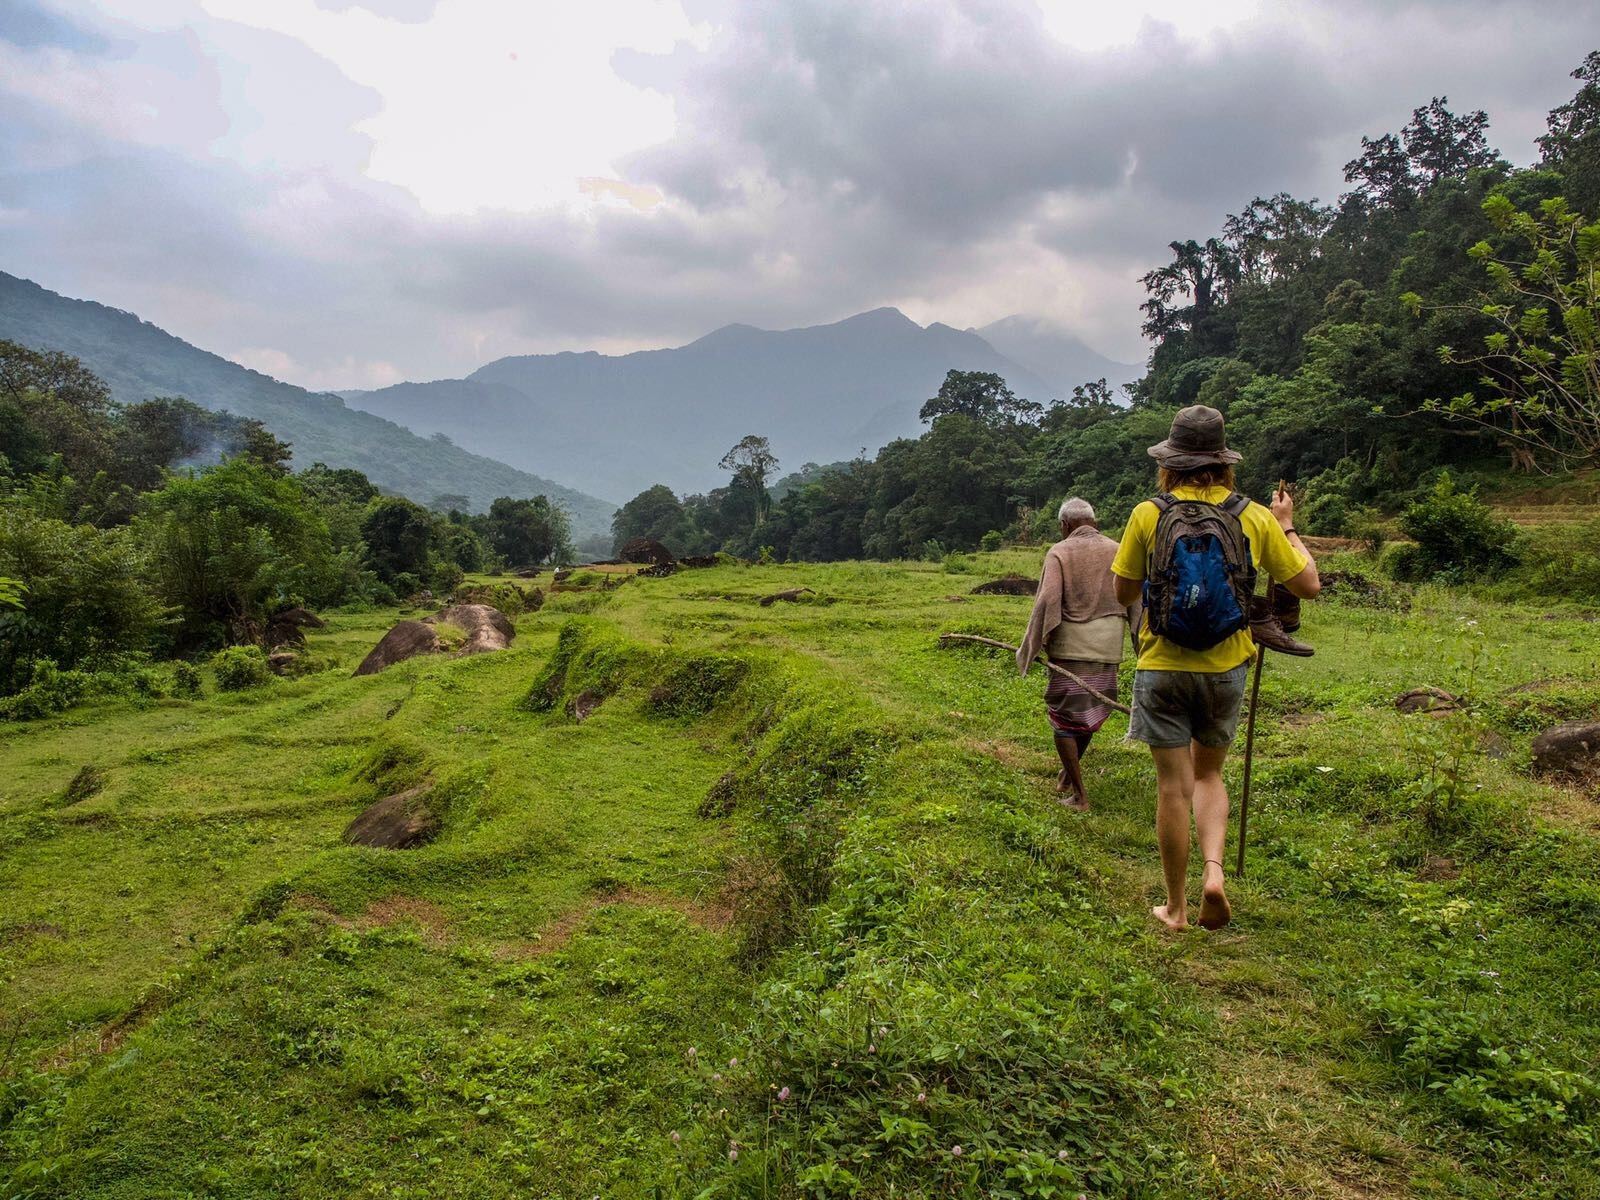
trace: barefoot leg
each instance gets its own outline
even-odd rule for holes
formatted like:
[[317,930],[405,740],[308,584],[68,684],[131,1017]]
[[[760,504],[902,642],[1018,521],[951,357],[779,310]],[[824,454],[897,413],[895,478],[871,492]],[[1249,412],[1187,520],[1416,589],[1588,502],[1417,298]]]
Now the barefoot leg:
[[1197,838],[1204,861],[1202,903],[1198,924],[1207,929],[1220,929],[1231,921],[1231,908],[1226,895],[1222,860],[1227,827],[1229,802],[1221,773],[1222,766],[1227,754],[1227,748],[1206,747],[1196,742],[1192,748],[1194,775],[1193,805]]
[[1062,804],[1080,811],[1087,810],[1088,804],[1083,781],[1077,740],[1073,735],[1057,733],[1054,740],[1059,757],[1062,763],[1062,769],[1057,790],[1063,794]]
[[1190,840],[1190,810],[1194,787],[1193,765],[1188,746],[1174,748],[1151,747],[1157,773],[1157,835],[1167,896],[1166,903],[1153,909],[1153,915],[1172,929],[1187,927],[1186,880]]

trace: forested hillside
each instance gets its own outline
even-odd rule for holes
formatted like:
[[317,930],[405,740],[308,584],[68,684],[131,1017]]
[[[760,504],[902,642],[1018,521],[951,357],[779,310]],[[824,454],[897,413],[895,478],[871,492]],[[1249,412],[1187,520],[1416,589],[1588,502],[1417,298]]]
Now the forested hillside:
[[766,482],[745,471],[708,494],[666,499],[654,488],[618,513],[618,535],[650,534],[687,550],[728,549],[801,559],[935,555],[1051,528],[1054,504],[1070,493],[1089,498],[1113,527],[1153,488],[1146,448],[1163,437],[1178,406],[1204,402],[1225,412],[1244,490],[1261,497],[1283,478],[1299,487],[1299,524],[1311,534],[1377,537],[1421,497],[1483,479],[1494,487],[1527,490],[1515,480],[1566,479],[1583,491],[1596,454],[1596,297],[1590,275],[1600,251],[1600,200],[1600,55],[1591,54],[1574,74],[1580,86],[1573,100],[1550,113],[1539,163],[1513,168],[1492,145],[1487,113],[1451,111],[1443,97],[1421,104],[1401,130],[1361,139],[1345,171],[1348,190],[1331,202],[1280,194],[1250,199],[1210,236],[1172,241],[1171,260],[1146,274],[1145,331],[1155,344],[1147,373],[1124,395],[1105,380],[1083,380],[1072,395],[1045,406],[1014,379],[957,371],[924,410],[926,432],[888,444],[876,456],[809,471],[769,509],[742,494]]
[[260,420],[273,434],[291,445],[296,467],[319,462],[360,470],[380,487],[426,504],[441,495],[460,497],[459,503],[482,512],[495,497],[545,495],[566,507],[579,537],[606,527],[613,506],[586,493],[525,473],[493,458],[471,453],[446,440],[418,436],[394,423],[351,408],[333,394],[315,394],[248,369],[193,346],[130,314],[95,303],[67,298],[0,271],[0,337],[36,350],[59,351],[75,356],[108,385],[112,399],[129,404],[157,397],[180,397],[206,408]]
[[511,357],[488,363],[467,378],[346,394],[352,404],[400,422],[422,434],[446,431],[462,445],[543,473],[565,472],[602,494],[627,496],[656,480],[684,490],[704,480],[724,449],[754,429],[767,437],[778,455],[796,465],[809,460],[827,462],[875,449],[916,429],[918,407],[951,368],[1001,372],[1032,394],[1043,395],[1049,388],[975,334],[936,324],[923,328],[895,309],[878,309],[825,326],[775,331],[731,324],[682,347],[615,356],[571,353]]

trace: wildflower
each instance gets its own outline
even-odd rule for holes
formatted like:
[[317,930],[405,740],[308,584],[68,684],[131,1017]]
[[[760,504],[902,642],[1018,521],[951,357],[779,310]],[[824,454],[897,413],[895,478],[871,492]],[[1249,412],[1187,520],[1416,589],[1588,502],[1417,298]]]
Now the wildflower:
[[879,1026],[877,1032],[879,1037],[882,1038],[886,1036],[888,1032],[887,1027]]
[[781,1102],[785,1102],[790,1098],[791,1090],[788,1086],[784,1086],[777,1092],[777,1099]]
[[919,1104],[925,1104],[927,1101],[927,1097],[925,1092],[919,1092],[916,1097],[916,1102]]
[[694,1046],[690,1046],[687,1051],[687,1057],[692,1061],[696,1059],[697,1055],[697,1051]]
[[675,1130],[672,1130],[669,1135],[671,1141],[676,1145],[681,1143],[681,1136],[679,1132]]
[[869,1045],[867,1052],[870,1054],[874,1054],[877,1053],[877,1046],[875,1042]]
[[952,1147],[951,1152],[952,1156],[959,1158],[964,1154],[964,1148],[959,1144],[957,1144]]
[[722,1075],[719,1073],[713,1073],[712,1078],[713,1083],[720,1083],[722,1080]]
[[1059,1162],[1066,1163],[1069,1157],[1069,1151],[1063,1149],[1058,1152],[1057,1158]]
[[728,1151],[728,1159],[730,1163],[736,1163],[738,1159],[738,1149],[735,1147],[731,1147]]
[[728,1062],[728,1066],[730,1070],[737,1068],[739,1059],[736,1057],[731,1057]]

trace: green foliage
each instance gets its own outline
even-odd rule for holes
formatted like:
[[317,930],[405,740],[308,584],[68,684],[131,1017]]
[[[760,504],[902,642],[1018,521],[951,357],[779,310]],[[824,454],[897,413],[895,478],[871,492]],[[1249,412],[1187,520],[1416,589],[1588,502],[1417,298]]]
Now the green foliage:
[[659,684],[650,691],[650,707],[658,714],[677,717],[697,717],[705,715],[727,700],[751,671],[747,659],[732,655],[714,654],[699,654],[674,662]]
[[1409,580],[1443,579],[1454,582],[1489,581],[1516,563],[1516,530],[1511,524],[1495,516],[1487,506],[1478,501],[1474,491],[1460,492],[1448,472],[1442,474],[1429,495],[1408,507],[1398,521],[1403,532],[1417,543],[1415,550],[1389,561],[1397,578]]
[[1508,571],[1497,588],[1497,594],[1530,599],[1559,598],[1595,605],[1600,604],[1600,516],[1576,524],[1539,526],[1522,532],[1515,546],[1516,566]]
[[87,671],[63,670],[51,658],[39,657],[31,660],[31,674],[26,683],[12,695],[0,700],[0,716],[20,720],[36,719],[64,711],[80,701],[89,690],[93,678]]
[[[1490,283],[1468,302],[1446,307],[1481,317],[1486,330],[1473,340],[1481,349],[1440,348],[1443,362],[1468,366],[1477,371],[1476,383],[1486,394],[1466,390],[1447,401],[1429,402],[1433,410],[1484,426],[1528,458],[1538,452],[1561,460],[1587,462],[1600,452],[1600,223],[1590,223],[1558,196],[1541,200],[1536,213],[1519,207],[1503,189],[1486,198],[1482,207],[1497,237],[1478,241],[1467,253],[1483,267]],[[1417,314],[1427,305],[1414,291],[1401,300]]]
[[147,495],[133,531],[149,550],[152,581],[160,598],[179,611],[175,639],[181,648],[256,639],[270,611],[301,604],[319,606],[342,598],[347,576],[333,549],[326,522],[295,479],[237,457],[196,475],[170,478],[161,490]]
[[661,543],[678,556],[694,552],[698,544],[698,537],[685,507],[667,486],[656,484],[644,490],[619,508],[611,523],[613,550],[636,538],[647,538]]
[[173,694],[181,698],[188,699],[198,699],[202,694],[203,687],[201,672],[194,664],[180,660],[173,663]]
[[490,505],[487,521],[488,538],[493,550],[508,563],[517,566],[536,566],[553,559],[557,561],[571,559],[569,519],[561,508],[541,495],[528,499],[498,498]]
[[250,690],[264,685],[272,678],[265,653],[258,646],[246,645],[223,648],[211,657],[210,664],[214,672],[219,690],[226,692]]
[[950,370],[935,397],[925,402],[919,412],[919,418],[926,423],[936,423],[941,417],[959,415],[981,424],[1002,427],[1038,421],[1043,409],[1039,403],[1018,398],[999,375],[985,372]]
[[147,562],[136,538],[126,530],[100,530],[39,516],[26,507],[0,504],[0,571],[24,587],[25,608],[0,608],[0,695],[15,691],[33,679],[35,663],[46,659],[69,670],[122,654],[147,651],[162,625],[163,608],[142,584]]

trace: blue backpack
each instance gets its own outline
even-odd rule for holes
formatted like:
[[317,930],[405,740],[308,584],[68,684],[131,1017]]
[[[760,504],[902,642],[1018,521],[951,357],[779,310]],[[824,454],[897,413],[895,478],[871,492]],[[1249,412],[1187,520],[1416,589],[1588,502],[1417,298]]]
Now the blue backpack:
[[1255,589],[1256,572],[1240,518],[1250,502],[1240,493],[1231,493],[1219,504],[1179,498],[1165,492],[1152,499],[1159,511],[1144,588],[1144,601],[1150,630],[1183,647],[1199,651],[1212,648],[1249,625],[1250,598]]

